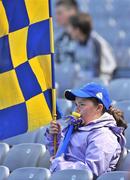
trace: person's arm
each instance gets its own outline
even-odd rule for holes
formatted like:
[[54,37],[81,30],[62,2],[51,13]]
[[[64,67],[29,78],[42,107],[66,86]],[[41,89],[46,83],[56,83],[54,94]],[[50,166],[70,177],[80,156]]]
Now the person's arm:
[[[85,169],[97,176],[105,172],[109,169],[110,162],[112,158],[116,153],[116,150],[119,145],[117,141],[117,137],[109,130],[99,129],[101,130],[97,130],[91,134],[88,138],[89,138],[88,143],[87,141],[88,146],[86,149],[84,162],[79,161],[75,162],[69,161],[65,161],[65,159],[63,157],[53,160],[51,168],[51,171],[66,169],[70,168],[73,169]],[[116,164],[119,158],[119,155],[116,160]]]
[[45,134],[44,133],[45,139],[45,144],[50,153],[51,156],[54,156],[54,137],[56,134],[57,138],[57,145],[56,143],[57,148],[58,148],[61,141],[63,137],[62,129],[60,124],[58,122],[52,121],[51,120],[50,126],[51,127],[47,128]]
[[[45,133],[45,144],[50,153],[51,156],[54,156],[54,135],[49,133],[49,130],[48,127]],[[61,140],[61,133],[58,133],[57,136],[57,149],[59,145]]]

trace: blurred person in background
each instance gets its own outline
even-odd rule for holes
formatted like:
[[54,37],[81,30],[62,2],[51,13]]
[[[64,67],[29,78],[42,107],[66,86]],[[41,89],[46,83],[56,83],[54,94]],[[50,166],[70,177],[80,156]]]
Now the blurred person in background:
[[81,67],[82,71],[81,70],[81,77],[85,75],[89,78],[97,77],[101,77],[101,79],[107,83],[111,78],[114,70],[116,69],[116,61],[114,57],[110,46],[100,35],[93,31],[92,30],[92,20],[90,16],[88,14],[82,13],[79,14],[79,11],[77,1],[73,0],[60,0],[56,2],[56,22],[58,26],[56,31],[55,34],[55,61],[60,64],[63,63],[67,63],[69,66],[69,63],[79,63]]
[[60,1],[56,1],[56,21],[57,26],[55,30],[55,61],[58,63],[65,62],[63,61],[68,61],[73,62],[75,58],[74,57],[74,51],[75,43],[76,42],[72,41],[71,37],[68,33],[67,30],[69,19],[72,16],[74,16],[78,14],[78,5],[76,1],[74,0],[58,0]]
[[67,29],[69,34],[73,40],[77,41],[77,45],[75,46],[75,50],[74,55],[76,63],[77,61],[81,66],[81,68],[85,73],[88,78],[99,77],[104,81],[107,82],[112,78],[113,71],[115,70],[116,66],[116,61],[113,55],[112,50],[110,46],[104,38],[103,38],[98,34],[92,30],[92,20],[90,15],[86,13],[81,13],[74,16],[71,16],[69,20],[69,24]]

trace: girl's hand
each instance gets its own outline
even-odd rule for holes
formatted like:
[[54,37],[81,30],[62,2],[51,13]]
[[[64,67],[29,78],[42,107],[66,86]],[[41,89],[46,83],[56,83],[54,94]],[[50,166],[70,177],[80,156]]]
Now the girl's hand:
[[50,126],[49,133],[54,135],[55,133],[56,135],[61,132],[61,126],[58,122],[54,121],[51,121]]

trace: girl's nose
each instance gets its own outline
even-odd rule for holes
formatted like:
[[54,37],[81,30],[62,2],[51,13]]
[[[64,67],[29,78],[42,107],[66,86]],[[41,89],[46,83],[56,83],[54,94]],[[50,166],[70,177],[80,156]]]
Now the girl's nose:
[[74,111],[78,113],[80,113],[80,109],[78,105],[77,107],[75,107]]

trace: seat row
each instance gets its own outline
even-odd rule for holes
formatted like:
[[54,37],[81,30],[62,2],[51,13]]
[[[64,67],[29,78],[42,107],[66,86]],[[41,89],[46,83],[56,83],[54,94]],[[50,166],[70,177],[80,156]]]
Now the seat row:
[[[0,180],[38,180],[76,180],[93,180],[93,175],[86,170],[70,169],[63,170],[55,172],[52,175],[51,173],[48,169],[44,168],[29,167],[19,168],[10,173],[8,168],[4,166],[0,166]],[[114,171],[112,172],[108,172],[103,174],[96,179],[99,180],[111,180],[109,179],[116,180],[129,180],[130,178],[130,171]]]

